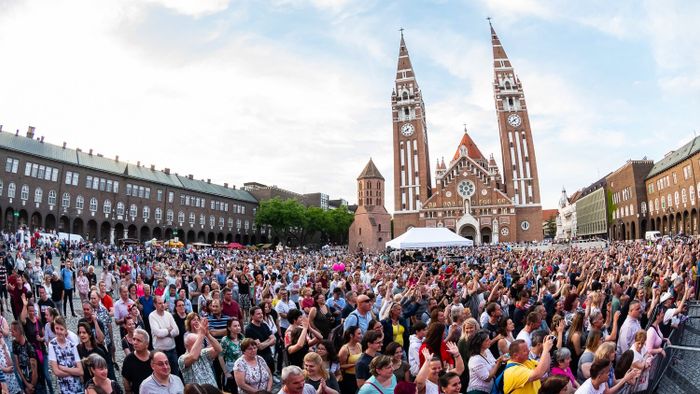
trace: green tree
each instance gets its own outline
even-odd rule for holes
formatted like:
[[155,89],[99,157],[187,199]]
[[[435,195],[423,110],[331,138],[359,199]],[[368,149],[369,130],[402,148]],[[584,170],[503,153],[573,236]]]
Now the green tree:
[[348,232],[351,225],[354,220],[354,214],[348,211],[346,206],[342,206],[338,208],[326,211],[327,218],[327,224],[326,231],[332,241],[338,244],[346,244],[348,240]]
[[272,232],[272,236],[277,237],[284,242],[291,238],[299,245],[305,245],[309,239],[313,239],[319,232],[322,241],[331,240],[338,243],[347,243],[347,233],[355,216],[344,207],[325,211],[318,207],[307,207],[293,199],[282,200],[277,197],[260,203],[255,220],[256,225],[270,225]]

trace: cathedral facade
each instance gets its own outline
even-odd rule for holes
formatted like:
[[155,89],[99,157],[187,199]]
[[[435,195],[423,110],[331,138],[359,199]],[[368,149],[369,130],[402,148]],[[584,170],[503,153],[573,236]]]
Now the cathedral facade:
[[487,160],[465,128],[450,162],[438,161],[435,173],[435,185],[432,186],[428,148],[428,135],[425,108],[421,91],[418,86],[403,35],[401,39],[395,85],[391,100],[394,150],[394,236],[400,235],[412,227],[445,227],[480,244],[504,242],[526,242],[542,240],[542,228],[539,183],[534,146],[523,88],[492,26],[491,28],[494,75],[494,99],[498,122],[502,159],[502,173],[491,154]]

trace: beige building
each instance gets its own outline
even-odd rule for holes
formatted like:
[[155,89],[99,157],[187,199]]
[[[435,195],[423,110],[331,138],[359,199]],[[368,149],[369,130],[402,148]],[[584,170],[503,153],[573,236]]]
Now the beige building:
[[591,237],[596,236],[605,237],[608,231],[605,187],[602,185],[597,185],[600,181],[592,186],[593,190],[581,197],[576,203],[577,227],[576,233],[578,237]]

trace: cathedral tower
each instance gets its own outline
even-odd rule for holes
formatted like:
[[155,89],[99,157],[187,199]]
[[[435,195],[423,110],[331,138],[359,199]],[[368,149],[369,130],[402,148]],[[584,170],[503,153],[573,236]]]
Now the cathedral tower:
[[503,182],[506,194],[511,198],[516,208],[517,224],[517,241],[541,240],[543,236],[541,229],[542,225],[539,183],[534,144],[522,85],[509,60],[494,29],[489,22],[491,32],[494,68],[494,96],[499,128],[503,166]]
[[393,140],[394,156],[394,236],[402,235],[408,228],[418,225],[418,212],[424,203],[432,194],[431,176],[429,163],[428,142],[424,103],[415,76],[402,32],[401,37],[395,84],[391,99],[392,107]]
[[371,159],[357,178],[358,192],[358,207],[355,213],[354,220],[349,230],[349,251],[353,253],[363,251],[381,251],[385,249],[385,243],[391,239],[391,217],[384,207],[384,184],[385,180]]

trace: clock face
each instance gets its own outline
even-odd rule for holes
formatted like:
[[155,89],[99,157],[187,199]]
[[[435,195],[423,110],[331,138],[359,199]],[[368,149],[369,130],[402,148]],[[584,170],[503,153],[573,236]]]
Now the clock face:
[[451,191],[446,191],[445,196],[448,198],[452,197],[452,195]]
[[530,227],[530,225],[528,221],[522,221],[521,224],[521,228],[523,231],[527,231]]
[[402,135],[407,137],[412,135],[414,132],[414,128],[412,124],[408,123],[401,125],[401,133]]
[[475,187],[474,183],[468,180],[464,180],[459,183],[458,187],[458,191],[461,196],[465,198],[469,197],[473,195],[475,191]]
[[509,233],[509,229],[507,227],[503,227],[500,232],[502,234],[500,235],[507,236]]
[[521,123],[521,118],[516,114],[512,114],[508,116],[507,121],[511,126],[516,127],[520,125]]
[[489,192],[485,189],[481,189],[483,190],[481,192],[482,196],[486,196],[488,193]]

